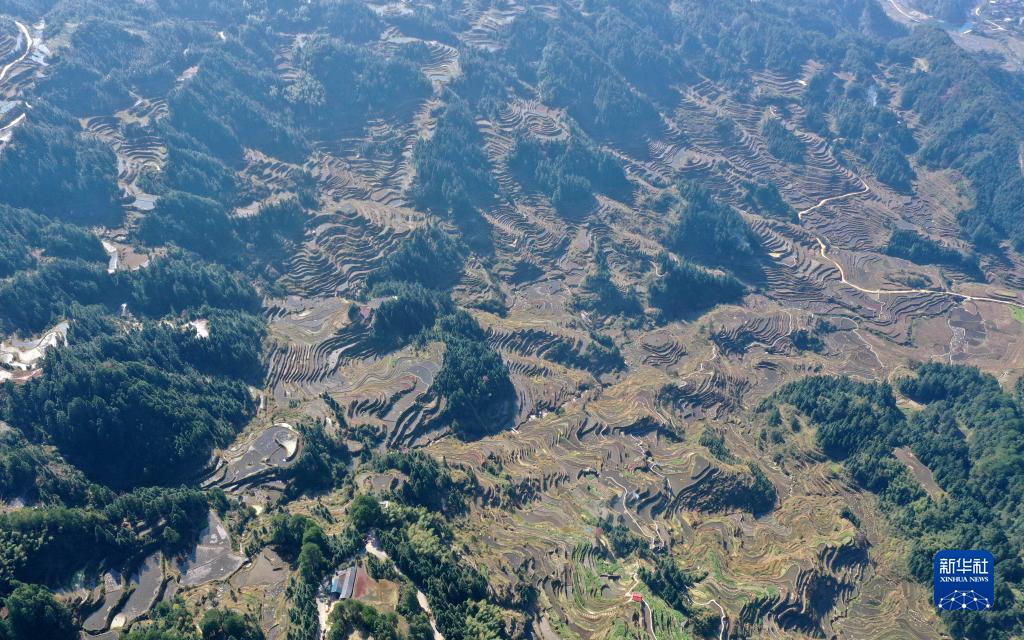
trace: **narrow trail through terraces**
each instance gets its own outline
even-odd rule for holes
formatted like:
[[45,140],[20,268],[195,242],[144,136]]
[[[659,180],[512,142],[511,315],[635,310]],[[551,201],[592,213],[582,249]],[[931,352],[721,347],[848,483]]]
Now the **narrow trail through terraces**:
[[[622,508],[625,513],[644,535],[650,538],[653,544],[656,540],[661,543],[660,534],[656,529],[654,535],[650,535],[650,530],[641,524],[630,511],[626,503],[626,496],[630,491],[615,479],[609,477],[610,481],[617,487],[622,490]],[[697,606],[709,606],[713,604],[720,610],[720,627],[719,640],[723,640],[728,618],[724,609],[714,598],[704,602],[697,602],[690,596],[691,603]],[[645,598],[641,603],[645,610],[644,620],[652,639],[657,640],[653,624],[653,613]],[[633,583],[626,591],[627,598],[640,582],[638,573],[633,574]]]
[[[824,236],[811,232],[818,244],[820,256],[834,266],[838,272],[842,283],[860,292],[873,295],[942,295],[964,301],[974,301],[989,302],[1024,309],[1024,304],[992,297],[970,295],[941,289],[871,289],[860,286],[848,280],[843,266],[836,260],[828,255],[828,245]],[[837,201],[869,193],[871,188],[861,179],[864,188],[859,190],[823,199],[815,205],[806,209],[798,211],[798,218],[802,221],[805,215],[817,209]]]

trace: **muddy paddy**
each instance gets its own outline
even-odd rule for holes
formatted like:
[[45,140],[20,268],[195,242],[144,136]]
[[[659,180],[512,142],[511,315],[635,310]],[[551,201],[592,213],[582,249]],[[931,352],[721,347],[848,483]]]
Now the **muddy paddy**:
[[119,630],[127,626],[147,613],[158,601],[163,590],[165,577],[162,554],[158,552],[146,558],[126,581],[119,571],[110,571],[104,574],[92,590],[92,601],[98,603],[95,609],[85,615],[82,625],[83,630],[91,637],[118,637]]
[[5,341],[0,341],[0,382],[7,380],[25,380],[35,375],[47,350],[60,345],[65,342],[69,325],[66,321],[58,324],[39,337],[21,338],[13,337]]
[[248,440],[231,447],[221,453],[222,463],[207,482],[229,489],[236,489],[243,485],[252,484],[258,479],[270,475],[278,469],[286,468],[295,462],[299,448],[299,434],[292,426],[285,423],[279,423],[264,430]]
[[194,551],[178,561],[177,566],[181,573],[180,584],[185,587],[201,585],[212,581],[226,579],[238,570],[245,561],[245,557],[234,552],[228,532],[218,515],[212,509],[208,515],[208,522],[200,537],[200,541]]

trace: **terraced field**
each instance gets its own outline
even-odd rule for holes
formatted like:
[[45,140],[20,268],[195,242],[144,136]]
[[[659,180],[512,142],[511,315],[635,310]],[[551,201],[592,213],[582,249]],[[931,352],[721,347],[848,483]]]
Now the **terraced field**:
[[[881,253],[893,223],[943,237],[955,236],[951,176],[923,171],[911,195],[897,193],[805,126],[800,98],[821,66],[812,60],[795,76],[759,72],[745,97],[705,80],[680,88],[676,107],[663,113],[663,131],[639,132],[646,154],[605,142],[638,186],[633,201],[599,196],[590,212],[570,221],[558,215],[548,197],[517,179],[507,160],[522,135],[556,144],[572,136],[568,115],[529,91],[477,122],[502,200],[485,211],[495,256],[468,268],[455,294],[461,303],[497,296],[507,313],[474,312],[491,346],[502,355],[516,389],[517,414],[512,429],[478,441],[462,443],[431,426],[443,409],[426,394],[443,356],[439,344],[379,355],[366,343],[365,322],[345,319],[347,307],[372,315],[373,304],[351,303],[379,259],[424,221],[403,195],[412,181],[411,150],[417,136],[431,136],[442,86],[459,76],[458,49],[426,40],[431,55],[422,68],[436,88],[401,135],[394,123],[367,126],[366,139],[403,137],[403,152],[392,161],[343,158],[326,151],[308,165],[333,204],[310,222],[306,245],[289,267],[288,281],[303,297],[274,312],[268,382],[279,401],[328,393],[345,409],[346,419],[379,427],[387,446],[418,446],[457,467],[477,470],[484,494],[458,533],[474,562],[487,567],[493,590],[508,589],[523,575],[540,590],[534,632],[541,637],[602,637],[651,633],[658,638],[690,637],[683,617],[648,593],[649,610],[627,597],[641,586],[635,561],[610,561],[598,522],[611,515],[661,553],[671,553],[687,569],[706,576],[693,594],[694,602],[722,618],[722,637],[934,638],[943,635],[924,588],[905,581],[897,559],[906,549],[892,539],[874,504],[818,453],[806,433],[787,440],[785,456],[768,457],[750,408],[785,382],[817,371],[885,380],[915,358],[968,362],[1010,378],[1019,370],[1022,328],[1011,313],[1022,304],[1013,289],[1022,273],[1017,265],[985,264],[987,284]],[[573,309],[599,245],[621,290],[654,280],[666,219],[646,206],[679,177],[695,180],[741,210],[765,251],[749,269],[758,285],[741,306],[720,308],[694,321],[637,326]],[[745,466],[717,460],[696,440],[706,426],[723,427],[731,452],[764,468],[779,498],[770,513],[756,516],[719,506],[745,478]],[[524,8],[512,4],[468,15],[460,46],[501,52],[503,30]],[[742,184],[770,181],[799,216],[786,221],[749,210]],[[807,148],[800,165],[775,159],[761,133],[766,119],[779,119]],[[582,356],[595,330],[610,335],[621,350],[622,366],[585,364]],[[912,290],[897,283],[908,272],[945,285]],[[820,348],[798,346],[798,334],[819,329],[827,323]],[[385,47],[417,40],[392,28],[380,42]],[[724,141],[714,125],[723,118],[735,123],[735,137]],[[859,528],[839,515],[847,505],[859,517]]]

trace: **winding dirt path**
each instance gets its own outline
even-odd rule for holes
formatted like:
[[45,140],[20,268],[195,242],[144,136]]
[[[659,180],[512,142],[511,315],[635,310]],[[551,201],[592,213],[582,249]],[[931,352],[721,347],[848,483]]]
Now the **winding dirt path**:
[[894,10],[902,16],[911,22],[920,24],[923,20],[909,13],[894,0],[889,0],[889,3]]
[[15,21],[16,25],[21,32],[25,42],[25,49],[21,56],[12,62],[0,69],[0,82],[4,81],[12,68],[24,61],[28,56],[32,49],[34,41],[28,28],[22,22]]
[[657,640],[653,623],[653,613],[651,608],[646,599],[642,599],[641,602],[645,614],[644,615],[645,624],[650,635],[655,640]]
[[648,531],[646,527],[642,525],[630,511],[626,504],[626,497],[630,491],[614,478],[609,476],[607,479],[622,491],[621,498],[622,508],[625,513],[631,520],[635,524],[637,528],[644,532],[653,542],[654,538]]
[[[825,236],[810,231],[819,245],[819,255],[834,266],[838,272],[842,283],[860,292],[873,295],[940,295],[954,298],[963,301],[974,301],[989,302],[1024,309],[1024,304],[992,297],[970,295],[941,289],[873,289],[860,286],[849,280],[842,265],[828,254],[828,246]],[[870,188],[861,178],[863,189],[823,199],[818,204],[798,212],[798,218],[802,221],[805,214],[837,201],[870,193]]]
[[[690,602],[697,606],[707,606],[713,604],[717,607],[722,616],[718,632],[718,640],[724,640],[725,634],[725,623],[728,618],[723,607],[713,598],[706,602],[697,602],[690,596]],[[637,527],[649,536],[649,531],[635,518],[626,505],[626,496],[629,490],[614,478],[607,478],[623,491],[623,509]],[[654,614],[649,605],[646,598],[640,601],[644,608],[644,622],[651,637],[657,640],[657,636],[654,633]],[[633,584],[625,591],[628,599],[640,584],[639,571],[633,571]],[[660,538],[660,531],[657,536]],[[652,543],[655,538],[651,538]]]
[[720,622],[719,640],[723,640],[726,625],[727,617],[724,609],[714,598],[702,603],[691,600],[692,604],[699,606],[707,606],[713,604],[719,609],[721,617]]
[[26,114],[22,113],[10,123],[4,127],[0,128],[0,135],[5,133],[17,126],[26,118]]
[[[419,605],[427,615],[430,624],[432,628],[434,640],[445,640],[443,635],[438,628],[436,622],[434,615],[426,596],[422,591],[417,588],[416,598]],[[365,546],[366,552],[382,560],[390,560],[389,554],[375,545],[372,539],[367,539]]]

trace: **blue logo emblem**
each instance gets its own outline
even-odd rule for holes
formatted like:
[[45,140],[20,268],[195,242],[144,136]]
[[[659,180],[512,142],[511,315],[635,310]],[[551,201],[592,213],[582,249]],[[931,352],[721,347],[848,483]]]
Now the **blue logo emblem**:
[[934,602],[938,609],[953,611],[957,610],[980,611],[991,609],[994,605],[994,560],[992,554],[986,551],[969,551],[947,550],[938,552],[934,559]]

